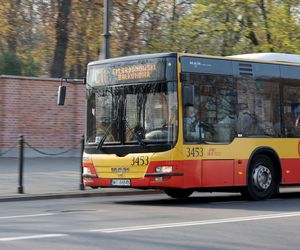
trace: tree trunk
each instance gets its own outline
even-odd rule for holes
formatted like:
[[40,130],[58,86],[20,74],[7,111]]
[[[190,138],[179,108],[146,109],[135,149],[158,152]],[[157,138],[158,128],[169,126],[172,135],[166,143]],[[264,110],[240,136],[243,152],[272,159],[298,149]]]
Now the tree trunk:
[[65,65],[64,65],[66,53],[68,45],[68,35],[69,37],[68,28],[68,24],[70,12],[71,10],[72,0],[61,0],[59,4],[59,11],[56,24],[56,42],[54,54],[54,58],[51,66],[50,73],[50,77],[63,77]]
[[14,54],[16,54],[17,48],[17,36],[18,16],[19,14],[21,1],[19,0],[15,0],[10,3],[10,11],[8,17],[9,31],[7,41],[8,46],[8,50]]
[[264,26],[266,33],[267,42],[270,48],[269,47],[270,52],[274,52],[272,39],[271,34],[269,27],[269,25],[267,15],[267,11],[265,6],[265,2],[264,0],[260,0],[259,5],[260,8],[262,12],[264,24]]
[[254,25],[250,17],[247,17],[247,22],[246,26],[249,30],[248,34],[246,36],[251,42],[254,46],[258,46],[259,44],[259,42],[256,35],[254,31]]

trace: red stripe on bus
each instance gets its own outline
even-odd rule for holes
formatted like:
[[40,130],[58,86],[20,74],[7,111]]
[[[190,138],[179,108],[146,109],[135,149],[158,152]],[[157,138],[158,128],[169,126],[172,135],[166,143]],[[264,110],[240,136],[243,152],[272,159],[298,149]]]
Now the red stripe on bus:
[[[147,174],[151,174],[156,173],[156,167],[163,166],[173,166],[173,173],[177,173],[179,176],[163,176],[160,181],[158,177],[154,176],[144,177],[146,178],[131,179],[131,187],[143,187],[148,188],[153,187],[168,188],[193,188],[243,186],[246,186],[247,170],[248,160],[242,159],[237,160],[188,160],[166,161],[159,161],[151,162],[147,170]],[[281,159],[282,171],[282,180],[281,184],[296,184],[300,183],[300,158],[298,159]],[[111,187],[111,179],[105,178],[93,178],[93,180],[84,184],[87,186],[96,186]],[[92,173],[94,173],[94,169],[90,164],[86,164],[90,167]]]

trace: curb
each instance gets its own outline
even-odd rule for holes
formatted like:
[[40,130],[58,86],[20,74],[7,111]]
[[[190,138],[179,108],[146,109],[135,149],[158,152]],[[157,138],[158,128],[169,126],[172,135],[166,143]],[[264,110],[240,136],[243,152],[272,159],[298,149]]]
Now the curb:
[[85,192],[83,191],[79,192],[61,193],[39,194],[16,194],[15,196],[9,195],[11,196],[0,196],[0,202],[22,201],[42,200],[55,199],[79,198],[101,197],[110,196],[127,196],[136,195],[155,194],[159,194],[164,193],[160,190],[144,190],[128,191],[124,190],[126,191],[119,191],[97,192]]

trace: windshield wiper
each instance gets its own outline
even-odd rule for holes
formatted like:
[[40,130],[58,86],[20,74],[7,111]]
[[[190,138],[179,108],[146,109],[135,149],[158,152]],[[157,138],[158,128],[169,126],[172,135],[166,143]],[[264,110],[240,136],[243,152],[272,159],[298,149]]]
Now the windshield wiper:
[[134,137],[135,138],[136,138],[139,144],[144,148],[146,145],[142,138],[142,136],[143,132],[140,130],[138,130],[133,133]]
[[112,124],[110,124],[110,125],[107,129],[105,133],[98,144],[97,145],[96,149],[99,150],[97,149],[101,149],[108,135],[109,135]]
[[144,128],[140,127],[140,128],[136,130],[135,129],[136,128],[130,128],[130,127],[127,120],[125,119],[123,119],[124,122],[126,127],[131,131],[131,130],[135,130],[133,133],[134,138],[135,138],[140,145],[144,148],[146,145],[144,141],[143,140],[143,133],[142,129]]

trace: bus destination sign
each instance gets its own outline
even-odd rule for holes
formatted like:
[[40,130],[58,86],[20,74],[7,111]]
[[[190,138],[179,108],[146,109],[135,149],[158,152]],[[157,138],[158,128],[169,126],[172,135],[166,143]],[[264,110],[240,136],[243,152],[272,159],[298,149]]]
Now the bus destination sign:
[[131,62],[125,62],[116,64],[94,65],[90,66],[88,72],[88,84],[92,86],[110,85],[117,84],[137,82],[143,82],[152,81],[165,80],[165,60],[160,58],[161,59],[147,59]]
[[151,76],[154,72],[158,70],[158,65],[153,63],[147,63],[149,64],[139,65],[134,65],[130,66],[118,67],[112,69],[112,74],[117,77],[118,81],[122,81],[140,79],[146,79],[151,78]]

